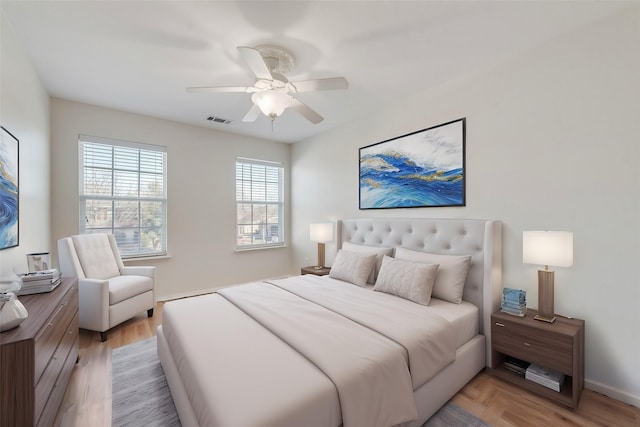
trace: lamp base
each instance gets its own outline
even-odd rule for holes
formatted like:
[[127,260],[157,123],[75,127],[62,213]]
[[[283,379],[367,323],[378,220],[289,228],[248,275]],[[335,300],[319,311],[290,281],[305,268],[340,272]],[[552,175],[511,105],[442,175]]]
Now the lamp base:
[[319,270],[323,268],[325,261],[325,243],[321,242],[318,242],[317,246],[318,252],[317,250],[318,256],[318,262],[317,264],[314,268]]
[[538,313],[533,319],[551,323],[553,323],[556,319],[554,308],[554,272],[549,270],[538,270]]
[[546,317],[539,315],[537,315],[533,318],[536,320],[543,321],[549,323],[554,323],[557,317],[555,316],[554,316],[551,318]]

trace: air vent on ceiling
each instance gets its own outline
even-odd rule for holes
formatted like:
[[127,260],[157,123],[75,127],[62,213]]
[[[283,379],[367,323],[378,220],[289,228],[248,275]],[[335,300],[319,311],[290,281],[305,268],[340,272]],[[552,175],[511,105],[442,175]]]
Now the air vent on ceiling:
[[210,121],[217,123],[226,124],[230,124],[231,122],[231,120],[226,119],[218,117],[212,116],[207,117],[207,120]]

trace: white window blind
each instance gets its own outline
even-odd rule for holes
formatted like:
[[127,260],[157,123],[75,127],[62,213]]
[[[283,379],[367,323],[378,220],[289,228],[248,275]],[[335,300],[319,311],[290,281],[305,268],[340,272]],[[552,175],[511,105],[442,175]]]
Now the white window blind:
[[284,221],[283,217],[284,203],[283,187],[284,169],[282,164],[250,159],[238,158],[236,162],[236,185],[237,219],[236,248],[240,250],[267,247],[284,246]]
[[166,224],[167,192],[166,187],[167,155],[165,147],[79,135],[80,178],[79,194],[80,206],[80,233],[92,233],[109,232],[114,233],[122,258],[163,255],[167,254],[166,243]]

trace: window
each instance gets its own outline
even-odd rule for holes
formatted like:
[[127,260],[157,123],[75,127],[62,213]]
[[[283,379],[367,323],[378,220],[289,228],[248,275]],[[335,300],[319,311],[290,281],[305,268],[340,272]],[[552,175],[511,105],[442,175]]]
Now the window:
[[283,193],[283,183],[284,169],[282,164],[257,160],[238,158],[236,162],[236,185],[237,219],[236,248],[240,250],[267,247],[284,246],[283,217],[284,198]]
[[79,193],[80,209],[80,233],[90,233],[109,232],[114,233],[122,258],[162,255],[166,254],[166,212],[167,204],[166,173],[167,153],[164,147],[79,135],[80,178]]

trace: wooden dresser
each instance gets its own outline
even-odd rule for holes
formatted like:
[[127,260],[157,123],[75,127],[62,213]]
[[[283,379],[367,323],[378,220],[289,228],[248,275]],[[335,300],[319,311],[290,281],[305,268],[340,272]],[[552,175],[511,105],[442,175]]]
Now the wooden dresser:
[[0,334],[0,427],[27,426],[52,427],[78,355],[79,336],[78,319],[78,282],[76,278],[63,278],[62,283],[51,292],[18,297],[28,311],[28,317],[20,326]]

